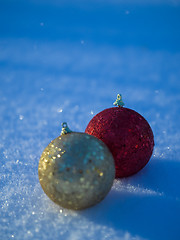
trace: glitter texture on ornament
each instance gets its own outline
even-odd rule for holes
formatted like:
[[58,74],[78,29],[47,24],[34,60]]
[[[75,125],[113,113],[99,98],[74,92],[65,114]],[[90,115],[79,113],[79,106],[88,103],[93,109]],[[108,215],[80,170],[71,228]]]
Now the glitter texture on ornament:
[[130,176],[134,174],[140,170],[146,165],[150,158],[152,154],[154,145],[154,139],[152,130],[147,121],[139,114],[133,110],[127,108],[121,107],[114,107],[112,108],[106,109],[95,116],[93,118],[89,123],[85,131],[85,132],[94,136],[98,138],[104,142],[109,148],[112,153],[115,160],[116,172],[116,178],[121,177],[126,177]]
[[[39,173],[39,180],[44,191],[49,197],[53,201],[63,207],[77,210],[86,208],[96,204],[102,200],[107,195],[111,188],[115,175],[115,169],[113,157],[106,145],[101,141],[94,137],[84,133],[75,133],[71,132],[67,125],[63,124],[62,135],[53,140],[45,149],[42,154],[40,159],[38,171]],[[66,129],[63,127],[66,126]]]

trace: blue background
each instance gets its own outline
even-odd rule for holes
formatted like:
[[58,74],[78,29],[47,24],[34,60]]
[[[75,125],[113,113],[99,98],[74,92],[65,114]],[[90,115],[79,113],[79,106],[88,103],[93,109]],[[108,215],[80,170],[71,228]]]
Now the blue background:
[[[180,130],[179,126],[180,118],[180,10],[179,1],[125,1],[94,1],[32,1],[7,1],[0,1],[0,165],[0,231],[1,239],[71,239],[75,240],[82,239],[123,239],[127,240],[158,239],[180,239],[179,227],[180,217],[180,182],[179,178],[180,166]],[[71,129],[75,131],[83,131],[92,117],[101,110],[112,106],[117,93],[121,93],[126,106],[135,110],[144,116],[151,125],[155,138],[155,148],[151,159],[147,166],[137,174],[128,178],[115,180],[112,190],[102,202],[93,208],[78,212],[63,209],[49,200],[43,192],[38,181],[38,161],[43,150],[49,142],[60,134],[62,121],[67,121]]]

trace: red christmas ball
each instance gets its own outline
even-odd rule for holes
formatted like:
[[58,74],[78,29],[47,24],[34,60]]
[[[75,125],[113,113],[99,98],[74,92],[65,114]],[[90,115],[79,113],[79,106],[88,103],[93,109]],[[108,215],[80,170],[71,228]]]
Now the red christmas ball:
[[89,123],[85,131],[87,133],[96,137],[104,142],[109,148],[113,156],[115,161],[116,173],[116,178],[127,177],[136,173],[144,167],[148,162],[152,154],[154,145],[154,138],[152,130],[148,123],[140,114],[133,110],[127,108],[121,107],[111,107],[113,108],[106,109],[96,115]]

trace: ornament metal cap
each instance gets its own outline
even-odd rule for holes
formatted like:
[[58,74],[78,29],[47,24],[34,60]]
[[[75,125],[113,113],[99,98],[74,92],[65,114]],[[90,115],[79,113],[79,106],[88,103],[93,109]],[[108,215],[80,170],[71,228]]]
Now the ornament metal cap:
[[62,126],[61,135],[64,135],[72,132],[69,128],[66,122],[64,122],[60,125]]
[[123,101],[122,100],[122,95],[121,94],[117,94],[117,98],[115,102],[112,104],[119,107],[123,107],[125,105]]

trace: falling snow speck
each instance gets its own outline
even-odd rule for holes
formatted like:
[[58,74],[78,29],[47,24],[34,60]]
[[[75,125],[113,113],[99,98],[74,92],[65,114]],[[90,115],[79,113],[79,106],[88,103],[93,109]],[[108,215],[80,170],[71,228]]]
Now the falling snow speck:
[[63,108],[62,110],[61,108],[56,111],[60,113],[63,112]]
[[24,116],[23,115],[19,115],[19,120],[23,120],[24,118]]

